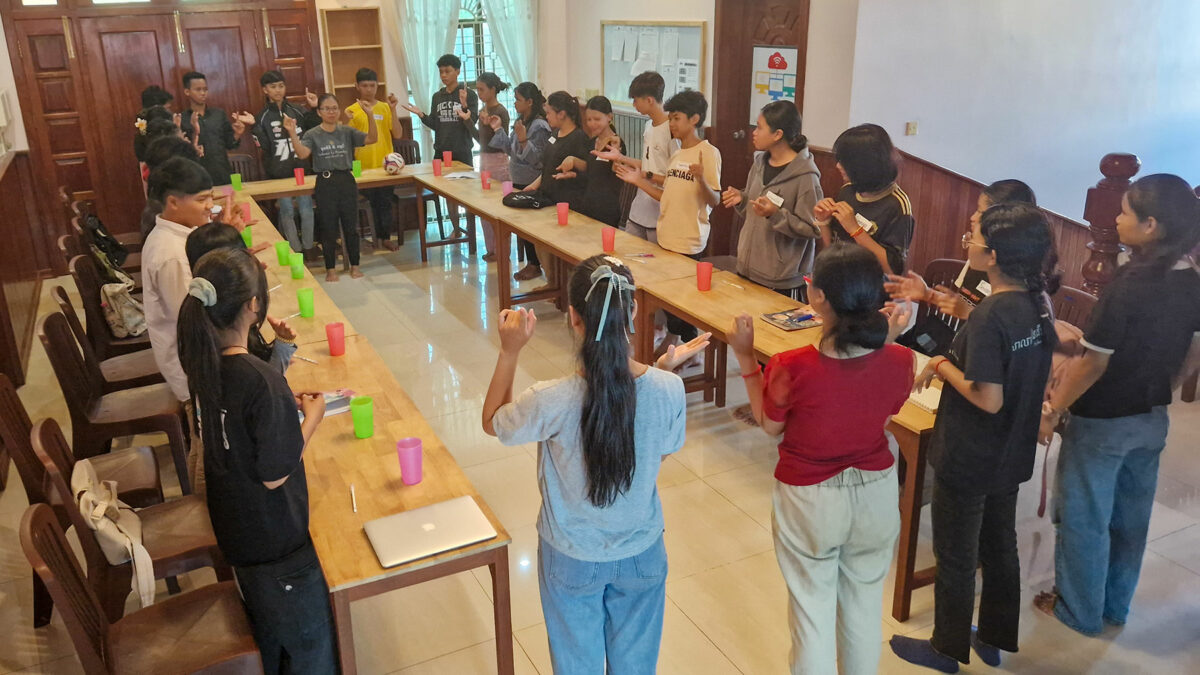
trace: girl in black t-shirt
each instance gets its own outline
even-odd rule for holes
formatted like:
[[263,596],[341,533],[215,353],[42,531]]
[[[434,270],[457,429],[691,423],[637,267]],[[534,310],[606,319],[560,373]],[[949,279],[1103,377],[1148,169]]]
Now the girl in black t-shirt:
[[1035,606],[1077,631],[1093,636],[1107,625],[1124,625],[1138,581],[1156,488],[1158,470],[1169,427],[1167,409],[1175,387],[1200,361],[1200,274],[1193,254],[1200,239],[1200,204],[1187,181],[1174,175],[1158,174],[1138,179],[1125,194],[1116,224],[1120,240],[1133,254],[1101,294],[1082,337],[1084,355],[1072,363],[1044,405],[1040,434],[1048,441],[1065,412],[1069,411],[1058,461],[1056,507],[1055,590],[1037,596]]
[[[245,250],[221,249],[209,252],[199,259],[178,319],[178,350],[203,438],[208,510],[218,545],[235,573],[251,622],[266,673],[289,672],[331,673],[337,669],[327,584],[308,532],[308,494],[302,452],[323,417],[325,404],[322,393],[293,394],[281,373],[248,352],[249,331],[264,319],[268,301],[265,273],[255,258]],[[297,407],[305,414],[303,425],[297,417]]]
[[584,215],[616,228],[620,215],[620,194],[624,182],[613,172],[611,161],[597,157],[595,153],[610,150],[625,152],[625,144],[619,136],[613,123],[613,112],[610,100],[603,96],[595,96],[588,100],[584,121],[584,130],[592,142],[591,153],[579,156],[573,155],[566,158],[558,165],[554,178],[558,180],[574,179],[582,174],[586,181],[584,196],[577,208]]
[[[1043,391],[1049,373],[1054,342],[1053,322],[1045,294],[1044,265],[1052,247],[1049,225],[1041,211],[1028,204],[1001,204],[989,208],[972,228],[967,259],[974,270],[986,270],[993,292],[976,309],[956,337],[947,356],[934,357],[916,379],[917,388],[927,387],[935,376],[945,382],[930,447],[930,463],[936,471],[932,513],[937,571],[935,583],[935,627],[930,641],[896,636],[890,641],[894,652],[904,660],[946,672],[957,672],[959,662],[968,663],[971,646],[987,664],[999,665],[1000,650],[1017,652],[1020,582],[1015,525],[1017,488],[1032,475]],[[977,635],[972,631],[976,571],[982,561],[983,583]]]

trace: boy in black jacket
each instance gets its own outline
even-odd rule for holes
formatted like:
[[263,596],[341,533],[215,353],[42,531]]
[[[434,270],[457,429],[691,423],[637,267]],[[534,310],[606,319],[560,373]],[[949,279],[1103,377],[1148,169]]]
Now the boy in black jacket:
[[237,113],[231,118],[224,110],[207,105],[208,90],[206,76],[202,73],[193,71],[185,74],[182,79],[185,96],[188,100],[188,107],[182,112],[180,126],[189,139],[198,145],[201,158],[199,163],[205,168],[216,186],[230,184],[232,171],[227,152],[237,148],[248,124],[253,124],[254,118],[247,112]]
[[414,104],[403,104],[404,108],[418,116],[423,124],[433,130],[435,135],[434,147],[435,159],[441,159],[443,151],[452,151],[454,160],[469,165],[473,165],[472,150],[478,112],[478,96],[458,80],[462,61],[454,54],[445,54],[438,59],[439,77],[444,86],[433,93],[430,114],[426,114]]
[[[310,169],[309,162],[301,160],[295,154],[283,124],[285,116],[296,119],[299,127],[305,131],[320,124],[320,119],[316,112],[317,94],[305,90],[307,110],[286,100],[286,83],[280,70],[269,70],[260,77],[260,84],[268,102],[257,117],[253,130],[255,140],[262,152],[262,163],[266,177],[276,179],[293,177],[296,168]],[[304,253],[307,260],[316,260],[323,256],[314,243],[314,214],[312,195],[295,196],[278,199],[279,224],[293,251]],[[301,226],[298,234],[295,220],[298,213]]]

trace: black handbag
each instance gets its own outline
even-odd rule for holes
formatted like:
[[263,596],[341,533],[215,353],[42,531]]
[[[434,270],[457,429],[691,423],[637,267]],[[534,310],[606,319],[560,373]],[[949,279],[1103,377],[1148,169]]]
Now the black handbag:
[[83,220],[83,227],[91,238],[93,243],[107,258],[114,266],[122,267],[128,256],[128,250],[117,240],[109,232],[100,220],[93,214],[87,214]]
[[543,193],[535,191],[531,192],[515,191],[503,197],[502,202],[506,206],[514,208],[531,209],[539,209],[554,206],[556,203]]

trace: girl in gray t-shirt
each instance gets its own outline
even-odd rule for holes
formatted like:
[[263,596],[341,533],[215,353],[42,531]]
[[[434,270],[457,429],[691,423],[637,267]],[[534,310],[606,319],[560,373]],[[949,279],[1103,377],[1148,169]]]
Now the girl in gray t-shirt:
[[318,207],[316,224],[321,236],[327,281],[338,281],[336,268],[338,234],[340,228],[353,279],[364,276],[359,269],[359,240],[357,230],[357,184],[352,172],[355,148],[374,143],[378,135],[374,115],[367,115],[368,129],[366,133],[338,123],[342,111],[334,94],[325,93],[319,97],[317,109],[322,121],[320,125],[307,130],[302,137],[298,135],[295,120],[284,114],[284,127],[288,134],[297,157],[302,160],[312,158],[313,168],[317,175],[314,197]]
[[610,672],[649,672],[655,668],[662,630],[667,564],[663,538],[663,515],[655,483],[663,456],[678,451],[684,443],[686,402],[682,380],[669,370],[708,344],[706,334],[661,358],[656,369],[632,360],[628,349],[633,328],[633,279],[629,269],[615,257],[593,256],[575,268],[569,282],[569,320],[579,342],[580,372],[556,380],[537,383],[513,400],[512,389],[518,354],[533,334],[536,317],[523,309],[502,311],[500,321],[501,352],[484,405],[483,429],[506,445],[539,442],[538,478],[543,505],[537,521],[541,599],[555,672],[602,672],[607,662]]

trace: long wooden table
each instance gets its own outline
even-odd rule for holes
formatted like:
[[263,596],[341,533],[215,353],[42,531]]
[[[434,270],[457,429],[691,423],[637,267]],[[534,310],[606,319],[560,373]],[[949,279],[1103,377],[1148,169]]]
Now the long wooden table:
[[[256,255],[266,266],[269,287],[281,286],[271,294],[272,314],[282,317],[298,311],[297,289],[313,288],[314,318],[292,317],[288,319],[298,333],[299,354],[318,363],[294,359],[286,375],[294,391],[326,392],[346,387],[374,399],[375,435],[369,439],[355,439],[350,413],[326,417],[311,440],[304,457],[310,496],[310,531],[330,588],[342,673],[357,673],[350,602],[486,565],[492,576],[498,673],[511,674],[514,669],[508,561],[510,536],[367,340],[357,332],[306,267],[303,279],[292,280],[289,269],[278,265],[274,246],[282,237],[254,200],[285,197],[262,183],[295,183],[294,179],[247,184],[233,196],[235,204],[250,202],[254,243],[269,242],[270,246]],[[379,564],[362,525],[369,520],[466,495],[474,498],[497,532],[496,538],[386,569]],[[402,484],[395,442],[404,437],[419,437],[423,443],[423,482],[412,486]],[[337,357],[330,356],[323,325],[340,320],[346,329],[346,353]],[[366,178],[380,183],[398,178],[381,172]],[[350,486],[355,486],[358,512],[351,507]],[[413,180],[410,174],[397,182]]]

